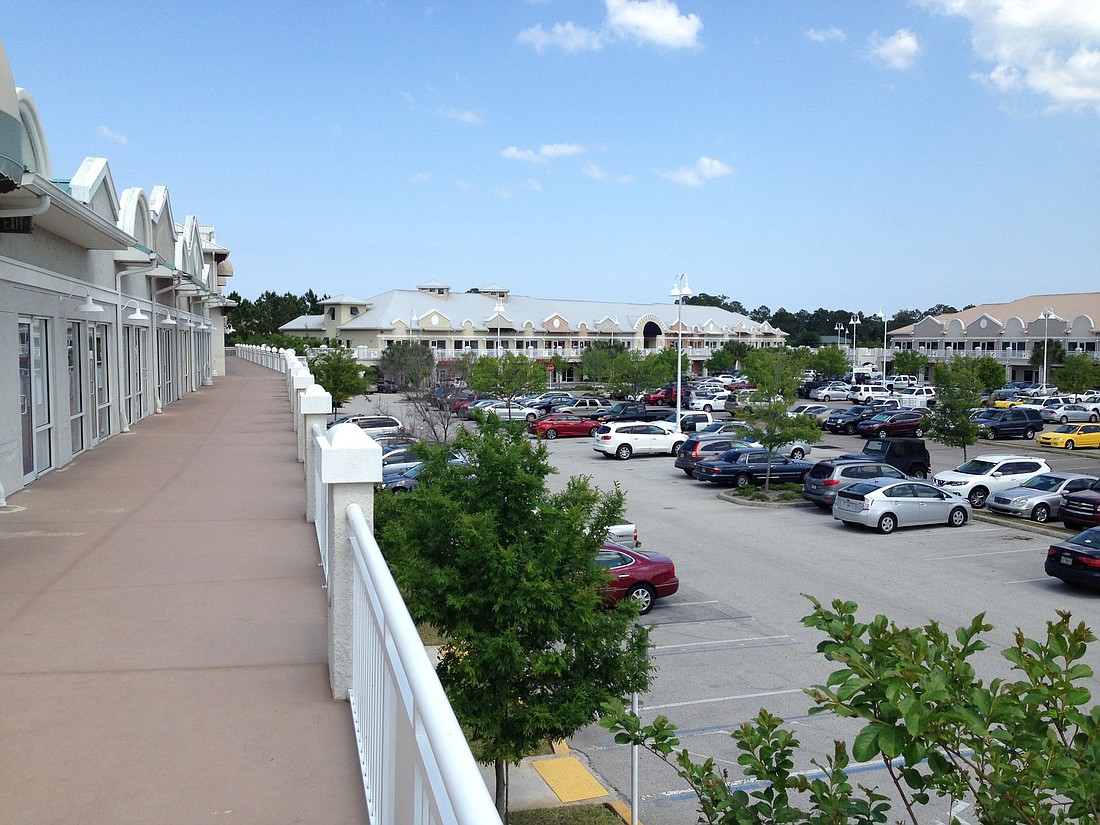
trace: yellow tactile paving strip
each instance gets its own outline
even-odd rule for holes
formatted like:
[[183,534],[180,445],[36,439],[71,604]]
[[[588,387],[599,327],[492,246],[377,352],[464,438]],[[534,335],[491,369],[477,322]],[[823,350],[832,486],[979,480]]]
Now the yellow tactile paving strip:
[[563,803],[606,797],[608,792],[576,758],[577,757],[558,757],[535,761],[530,763]]

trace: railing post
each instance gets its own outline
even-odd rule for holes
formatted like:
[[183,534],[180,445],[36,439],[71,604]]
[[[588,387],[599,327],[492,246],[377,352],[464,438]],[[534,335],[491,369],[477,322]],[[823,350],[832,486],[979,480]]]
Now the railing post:
[[351,423],[337,425],[327,430],[327,443],[321,451],[320,481],[329,486],[327,522],[328,526],[328,656],[331,688],[334,698],[346,701],[351,686],[353,662],[354,556],[350,540],[351,531],[346,511],[350,504],[358,504],[365,513],[373,514],[374,484],[382,480],[381,447],[356,425]]
[[298,427],[298,461],[306,463],[307,477],[312,463],[311,456],[314,451],[309,448],[314,424],[319,422],[323,428],[326,420],[332,409],[332,402],[331,395],[320,384],[312,383],[302,393],[300,406],[301,420]]
[[[300,422],[302,397],[307,388],[315,384],[315,380],[311,373],[304,366],[296,366],[291,371],[290,377],[291,385],[291,396],[292,416],[294,430],[300,433]],[[299,450],[299,461],[302,460],[301,450]],[[298,443],[301,444],[301,438]]]

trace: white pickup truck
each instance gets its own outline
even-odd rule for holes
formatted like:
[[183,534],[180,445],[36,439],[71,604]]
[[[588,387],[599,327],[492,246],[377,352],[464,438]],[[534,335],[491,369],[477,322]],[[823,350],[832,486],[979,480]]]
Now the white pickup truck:
[[640,547],[637,526],[631,523],[623,523],[609,527],[607,533],[607,539],[615,543],[630,548],[635,548]]
[[909,387],[897,393],[899,403],[902,408],[935,407],[937,396],[935,388],[928,386],[921,386],[917,387]]

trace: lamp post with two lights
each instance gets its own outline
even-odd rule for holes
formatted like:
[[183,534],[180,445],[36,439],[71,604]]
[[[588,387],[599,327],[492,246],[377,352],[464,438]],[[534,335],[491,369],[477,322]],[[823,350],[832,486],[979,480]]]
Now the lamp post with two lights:
[[858,316],[853,314],[850,319],[849,324],[852,328],[852,372],[854,381],[857,365],[857,331],[861,321]]
[[686,274],[680,274],[674,280],[674,285],[669,294],[677,300],[678,311],[677,318],[678,339],[677,352],[676,414],[675,422],[677,431],[681,428],[682,411],[682,355],[683,351],[682,340],[682,310],[683,298],[692,296],[692,291],[688,283]]

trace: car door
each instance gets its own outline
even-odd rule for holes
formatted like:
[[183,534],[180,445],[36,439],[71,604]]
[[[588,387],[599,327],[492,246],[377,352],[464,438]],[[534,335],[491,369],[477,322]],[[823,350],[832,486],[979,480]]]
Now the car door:
[[918,505],[917,516],[919,524],[936,524],[946,522],[949,514],[951,495],[930,485],[920,484],[913,484],[914,497]]
[[1000,468],[1000,478],[995,481],[997,488],[1002,490],[1017,486],[1025,481],[1040,471],[1042,467],[1038,462],[1030,460],[1015,461],[1007,462]]
[[913,484],[905,483],[895,485],[884,490],[883,494],[889,510],[893,512],[897,518],[898,525],[907,526],[921,523],[921,502],[916,496]]
[[607,570],[609,579],[607,587],[610,597],[614,600],[619,600],[623,598],[632,581],[632,577],[628,569],[633,563],[633,559],[616,551],[604,548],[597,551],[596,562],[597,566]]

